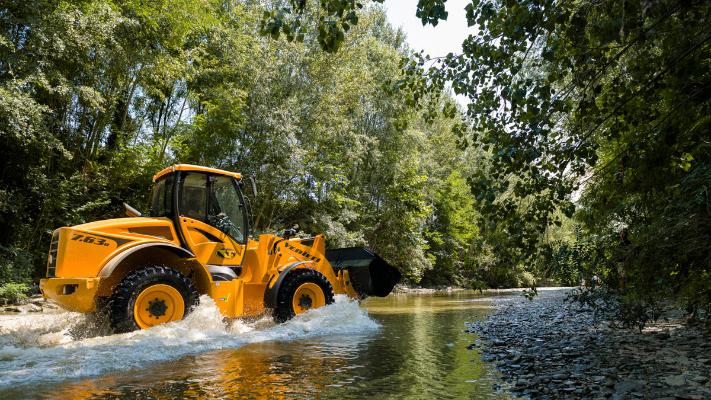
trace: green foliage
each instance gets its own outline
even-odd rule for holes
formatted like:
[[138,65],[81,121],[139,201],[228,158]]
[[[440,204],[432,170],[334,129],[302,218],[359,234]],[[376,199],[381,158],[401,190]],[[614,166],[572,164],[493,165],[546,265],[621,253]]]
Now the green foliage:
[[0,246],[0,282],[6,282],[29,283],[32,278],[34,270],[34,262],[32,253],[29,252],[20,248],[7,248],[3,246]]
[[[197,163],[239,171],[256,177],[260,188],[259,198],[251,199],[256,231],[274,231],[298,223],[306,232],[327,234],[329,247],[367,245],[403,271],[408,280],[442,284],[468,284],[478,281],[476,254],[472,245],[478,236],[477,217],[467,180],[481,165],[459,145],[454,126],[463,131],[460,112],[446,93],[420,97],[417,102],[432,109],[447,109],[446,115],[421,111],[392,88],[391,82],[402,81],[401,62],[408,53],[401,34],[390,27],[381,8],[361,9],[353,2],[343,2],[346,12],[330,9],[319,19],[314,13],[314,2],[279,2],[297,11],[298,26],[272,26],[262,18],[281,9],[252,2],[187,1],[169,2],[90,0],[80,2],[6,1],[0,8],[0,221],[0,281],[29,283],[43,276],[51,233],[56,227],[121,216],[123,200],[144,211],[152,174],[175,162]],[[329,27],[315,35],[300,35],[300,27],[313,28],[321,22],[344,31],[336,37]],[[259,36],[259,31],[285,35],[289,41],[279,41]],[[345,50],[334,54],[322,53],[321,47]]]
[[[322,49],[330,53],[336,52],[341,46],[345,40],[345,35],[351,28],[359,23],[359,11],[365,7],[361,1],[343,0],[322,1],[300,0],[291,0],[287,2],[273,2],[269,8],[263,12],[259,32],[263,35],[267,35],[274,39],[278,39],[282,33],[288,41],[303,42],[310,30],[315,30],[318,43]],[[377,3],[381,3],[385,0],[371,0]],[[315,29],[313,21],[317,21]]]
[[17,303],[27,298],[27,293],[30,287],[25,284],[19,283],[7,283],[0,285],[0,301],[6,304],[8,303],[12,304]]
[[426,225],[425,236],[429,244],[429,253],[433,258],[435,268],[427,274],[424,283],[432,285],[442,285],[454,283],[463,286],[468,286],[477,276],[475,255],[472,248],[473,240],[479,234],[475,223],[477,215],[474,209],[469,187],[459,170],[451,172],[443,181],[432,180],[436,182],[429,188],[435,190],[431,200],[435,211]]
[[[545,250],[546,254],[540,261],[544,264],[540,266],[546,276],[553,278],[562,285],[569,286],[599,284],[603,279],[613,287],[617,282],[616,271],[613,259],[615,242],[613,237],[605,236],[599,236],[588,234],[583,234],[582,229],[579,224],[575,224],[572,234],[558,238],[546,244]],[[565,229],[557,228],[553,230],[560,232]]]
[[[26,281],[41,276],[51,230],[59,226],[119,215],[121,200],[143,207],[152,173],[173,162],[193,162],[242,171],[257,177],[262,191],[253,201],[256,229],[268,232],[298,223],[307,231],[327,233],[330,245],[368,245],[402,270],[410,281],[434,285],[530,286],[545,276],[571,285],[595,277],[624,296],[623,304],[652,304],[653,298],[671,296],[687,304],[693,314],[711,304],[711,233],[710,100],[708,2],[663,0],[655,2],[584,2],[475,0],[463,10],[474,33],[463,42],[462,52],[432,59],[410,51],[374,2],[334,0],[226,3],[212,0],[192,2],[145,2],[101,0],[70,2],[8,1],[0,9],[0,204],[1,279]],[[427,25],[448,17],[444,1],[420,1],[413,12]],[[465,115],[442,89],[447,85],[470,100]]]
[[[480,221],[482,263],[494,271],[509,263],[534,271],[554,269],[559,279],[569,282],[597,274],[604,282],[625,295],[632,302],[650,302],[639,296],[672,296],[688,303],[692,310],[709,303],[708,278],[711,266],[709,186],[709,132],[711,35],[708,30],[711,3],[703,1],[620,2],[612,0],[589,2],[474,0],[464,8],[469,26],[477,28],[463,43],[462,54],[451,54],[433,60],[417,55],[403,64],[405,79],[394,86],[414,104],[448,82],[457,94],[468,96],[469,144],[484,151],[490,167],[478,170],[471,179]],[[573,215],[582,228],[576,240],[553,243],[545,237]],[[416,13],[428,24],[447,17],[442,1],[419,1]],[[339,0],[320,1],[320,8],[342,10]]]
[[531,301],[538,295],[538,291],[536,287],[534,286],[530,286],[532,287],[523,290],[522,295],[525,298],[530,301]]
[[417,6],[416,16],[421,19],[423,25],[429,24],[436,26],[440,20],[446,20],[448,16],[448,13],[445,8],[445,4],[446,0],[419,0]]

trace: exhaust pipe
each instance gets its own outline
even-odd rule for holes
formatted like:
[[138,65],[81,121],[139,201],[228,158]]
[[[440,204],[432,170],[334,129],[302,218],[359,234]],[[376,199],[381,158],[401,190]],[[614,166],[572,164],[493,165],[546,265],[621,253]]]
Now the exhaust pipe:
[[353,287],[361,297],[372,296],[385,297],[392,291],[394,287],[400,280],[402,276],[398,270],[369,249],[360,247],[353,247],[349,248],[332,249],[326,251],[326,257],[333,269],[337,271],[347,269]]

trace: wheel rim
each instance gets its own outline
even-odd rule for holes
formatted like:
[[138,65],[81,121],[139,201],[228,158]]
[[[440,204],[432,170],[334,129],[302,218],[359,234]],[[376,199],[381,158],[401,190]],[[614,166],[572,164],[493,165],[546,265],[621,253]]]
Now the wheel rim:
[[295,313],[296,314],[300,314],[310,309],[324,306],[326,303],[325,295],[320,286],[314,283],[306,282],[297,287],[292,299],[292,307]]
[[135,302],[133,311],[135,320],[138,326],[143,329],[168,322],[175,321],[182,319],[184,315],[185,304],[182,296],[178,290],[171,286],[164,284],[156,284],[145,288],[138,296]]

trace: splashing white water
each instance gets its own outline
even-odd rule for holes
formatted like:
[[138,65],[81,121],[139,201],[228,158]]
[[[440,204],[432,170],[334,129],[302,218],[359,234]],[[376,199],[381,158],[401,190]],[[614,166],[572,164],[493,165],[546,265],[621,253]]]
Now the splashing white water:
[[96,376],[115,371],[146,367],[151,363],[177,359],[184,356],[219,349],[240,347],[246,344],[270,341],[287,341],[312,338],[321,336],[363,334],[377,330],[378,326],[357,303],[344,296],[337,296],[334,304],[302,314],[283,324],[274,324],[269,316],[252,322],[237,320],[225,324],[213,300],[203,295],[199,307],[184,320],[158,326],[151,329],[123,334],[106,335],[105,329],[97,328],[81,314],[69,313],[0,317],[0,388],[11,385],[42,381],[55,381]]

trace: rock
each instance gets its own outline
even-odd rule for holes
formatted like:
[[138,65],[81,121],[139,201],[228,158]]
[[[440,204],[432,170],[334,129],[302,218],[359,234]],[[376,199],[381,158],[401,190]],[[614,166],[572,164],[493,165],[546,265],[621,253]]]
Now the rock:
[[694,393],[683,393],[675,395],[676,400],[677,399],[692,400],[704,400],[705,396],[700,394]]
[[658,339],[663,340],[669,339],[671,336],[668,332],[661,332],[656,335],[656,336]]
[[22,311],[17,307],[12,306],[10,307],[6,307],[2,310],[5,312],[19,313]]
[[42,312],[43,310],[44,309],[40,306],[33,303],[29,303],[27,307],[27,311],[32,313],[37,312]]
[[510,390],[525,397],[547,399],[562,398],[617,398],[621,399],[644,398],[711,398],[710,376],[708,370],[711,365],[711,342],[701,332],[691,330],[682,324],[671,322],[649,323],[642,333],[620,329],[614,324],[595,318],[592,310],[583,310],[575,305],[565,304],[561,295],[563,291],[542,292],[534,302],[520,301],[503,298],[494,300],[495,305],[500,300],[498,311],[483,321],[466,325],[470,331],[478,335],[482,341],[479,347],[484,361],[495,361]]
[[692,381],[696,382],[700,384],[703,384],[709,381],[710,378],[708,376],[694,375],[695,376],[690,376],[688,379]]
[[673,376],[668,376],[663,379],[666,384],[670,386],[676,387],[679,386],[683,386],[686,384],[686,380],[684,376],[682,375],[677,375]]
[[614,385],[615,392],[620,393],[626,393],[634,391],[640,391],[644,386],[644,382],[635,380],[627,380],[625,381],[620,381]]
[[43,298],[33,298],[28,301],[28,303],[33,305],[42,306],[45,302]]

